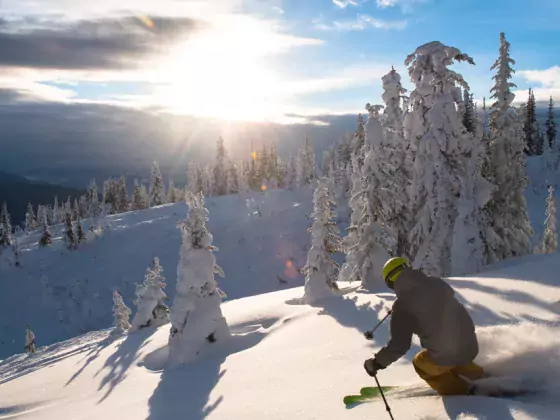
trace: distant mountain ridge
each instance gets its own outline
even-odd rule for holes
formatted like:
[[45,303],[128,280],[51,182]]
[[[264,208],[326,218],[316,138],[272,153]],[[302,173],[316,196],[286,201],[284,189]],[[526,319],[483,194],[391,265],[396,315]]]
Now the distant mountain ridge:
[[6,202],[14,226],[19,224],[25,220],[25,215],[28,203],[32,203],[35,211],[38,205],[53,204],[56,195],[60,202],[65,202],[70,196],[72,200],[84,194],[85,190],[69,187],[62,186],[40,181],[33,181],[18,175],[0,171],[0,203]]

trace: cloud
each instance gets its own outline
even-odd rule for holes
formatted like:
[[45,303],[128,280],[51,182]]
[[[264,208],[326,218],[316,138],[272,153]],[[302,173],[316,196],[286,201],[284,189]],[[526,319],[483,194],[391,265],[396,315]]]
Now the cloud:
[[379,8],[400,7],[404,13],[409,13],[413,11],[413,6],[416,4],[422,4],[428,2],[432,0],[376,0],[376,3]]
[[275,6],[274,5],[271,9],[275,12],[281,15],[283,15],[285,13],[283,9],[279,7]]
[[359,14],[356,20],[338,21],[334,21],[331,23],[324,23],[319,19],[313,20],[314,27],[319,30],[326,31],[362,31],[366,29],[371,28],[386,30],[403,30],[408,26],[408,21],[404,20],[399,20],[391,21],[378,19],[366,14]]
[[357,4],[356,0],[332,0],[333,3],[337,6],[344,9],[345,8],[349,5],[356,6],[357,6]]
[[90,21],[63,22],[51,21],[16,21],[0,26],[0,66],[69,69],[118,69],[139,67],[140,63],[165,48],[168,44],[176,42],[197,31],[201,30],[207,25],[203,22],[185,17],[180,18],[144,17],[142,19],[131,17]]
[[[544,70],[520,70],[515,73],[529,82],[537,84],[533,89],[536,101],[548,101],[551,96],[556,97],[560,97],[560,66],[556,65]],[[528,92],[524,91],[516,91],[515,93],[517,98],[525,98]]]

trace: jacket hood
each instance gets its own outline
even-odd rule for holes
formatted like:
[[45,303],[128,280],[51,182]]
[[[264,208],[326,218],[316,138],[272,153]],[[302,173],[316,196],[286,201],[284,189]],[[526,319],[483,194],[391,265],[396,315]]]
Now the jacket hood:
[[422,271],[411,268],[405,268],[395,281],[394,284],[394,288],[395,292],[398,296],[404,292],[407,292],[421,286],[422,280],[427,277]]

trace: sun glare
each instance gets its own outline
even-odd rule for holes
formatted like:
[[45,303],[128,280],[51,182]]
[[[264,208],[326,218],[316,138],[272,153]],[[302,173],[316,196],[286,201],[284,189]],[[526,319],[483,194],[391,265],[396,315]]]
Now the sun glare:
[[260,120],[273,119],[281,114],[278,101],[277,88],[278,76],[264,65],[266,55],[271,51],[283,48],[282,41],[263,24],[250,20],[246,20],[201,33],[172,51],[164,68],[170,82],[158,90],[157,95],[161,102],[176,112],[215,117],[231,120]]

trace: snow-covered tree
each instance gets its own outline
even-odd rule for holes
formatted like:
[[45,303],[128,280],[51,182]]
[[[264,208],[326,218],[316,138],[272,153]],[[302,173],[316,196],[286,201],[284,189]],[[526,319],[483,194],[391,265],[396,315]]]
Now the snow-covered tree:
[[475,111],[475,107],[474,103],[473,96],[468,90],[464,89],[463,92],[463,103],[462,108],[463,114],[462,118],[463,124],[467,132],[474,134],[476,130],[476,124],[475,117],[476,119]]
[[550,148],[554,150],[554,141],[556,137],[556,125],[554,113],[554,101],[551,95],[549,102],[548,108],[547,119],[545,124],[546,128],[546,137]]
[[11,218],[7,208],[6,202],[3,202],[2,208],[0,212],[0,246],[11,246],[12,242],[12,229]]
[[220,136],[217,143],[217,149],[216,160],[215,165],[213,169],[214,183],[215,195],[222,195],[227,194],[227,189],[228,167],[229,160],[227,152],[225,148],[224,141]]
[[557,221],[556,217],[555,194],[554,196],[555,191],[553,186],[550,186],[548,190],[549,190],[549,194],[547,198],[547,202],[545,226],[542,243],[541,249],[542,253],[548,254],[557,252],[558,244]]
[[312,185],[317,177],[316,162],[315,154],[313,145],[310,139],[306,137],[305,140],[304,147],[300,149],[298,156],[297,167],[296,171],[297,175],[297,185],[300,187],[306,185]]
[[369,227],[367,209],[366,185],[362,176],[358,155],[353,155],[352,191],[349,203],[351,210],[350,225],[347,230],[348,234],[342,241],[342,248],[346,254],[344,263],[339,272],[339,281],[359,281],[365,289],[373,289],[376,284],[382,284],[380,267],[387,261],[388,255],[380,242],[376,232],[365,232]]
[[[358,164],[360,171],[365,157],[364,149],[365,140],[365,121],[361,113],[359,113],[357,121],[357,128],[351,141],[350,148],[351,153],[350,160],[354,155],[358,157]],[[353,163],[346,161],[345,166],[349,167],[353,167]]]
[[284,184],[285,188],[292,189],[296,187],[297,183],[297,173],[296,162],[293,156],[291,154],[288,161],[286,173],[284,179]]
[[371,194],[382,194],[384,202],[384,222],[389,230],[393,233],[395,242],[392,254],[396,256],[410,256],[410,247],[408,235],[413,225],[413,219],[411,208],[410,186],[412,178],[411,170],[413,163],[413,157],[408,143],[404,136],[403,121],[403,110],[401,106],[401,100],[406,91],[401,84],[401,77],[393,67],[392,70],[382,78],[384,92],[382,97],[385,104],[383,126],[384,130],[383,153],[386,157],[380,162],[383,174],[384,192],[374,190]]
[[230,161],[227,166],[228,166],[227,187],[227,194],[237,194],[239,191],[239,178],[238,169],[236,165]]
[[99,202],[99,196],[97,186],[95,179],[92,179],[90,186],[88,190],[88,217],[96,219],[95,218],[99,217],[102,211],[102,208]]
[[533,90],[529,89],[528,100],[525,108],[523,124],[523,129],[525,138],[526,148],[526,155],[537,155],[537,147],[538,138],[541,132],[537,129],[536,106],[536,102]]
[[139,180],[134,180],[134,187],[132,201],[131,206],[134,211],[145,209],[149,207],[149,199],[146,187],[142,184],[141,186],[138,181]]
[[37,208],[37,214],[35,222],[35,228],[38,228],[41,224],[46,215],[45,210],[45,206],[41,205],[38,205]]
[[338,266],[332,258],[333,254],[340,251],[341,247],[338,229],[334,220],[336,215],[333,209],[334,202],[331,197],[328,178],[320,177],[314,193],[314,209],[312,216],[314,221],[310,229],[311,235],[311,246],[307,255],[307,262],[302,271],[305,276],[305,293],[303,299],[306,304],[313,304],[320,300],[333,295],[333,291],[338,290],[337,282]]
[[171,364],[185,363],[193,361],[206,344],[222,340],[230,335],[228,324],[222,314],[221,307],[222,294],[214,278],[215,272],[223,277],[223,272],[216,263],[212,242],[213,238],[205,225],[208,218],[208,212],[204,205],[204,198],[202,194],[195,195],[187,193],[187,201],[189,208],[187,218],[179,224],[182,236],[182,245],[180,251],[180,258],[177,270],[177,284],[173,305],[171,309],[171,329],[169,341],[169,355]]
[[456,61],[465,61],[474,65],[472,58],[453,47],[449,47],[435,41],[420,46],[405,60],[411,79],[416,85],[410,96],[412,109],[406,116],[404,122],[405,136],[416,153],[412,176],[413,212],[416,216],[416,223],[411,232],[410,238],[415,267],[423,269],[429,275],[441,276],[450,273],[451,257],[450,252],[461,189],[460,170],[472,138],[467,134],[457,107],[461,102],[461,88],[470,89],[461,75],[447,68]]
[[71,214],[70,212],[66,212],[65,216],[65,220],[66,238],[65,236],[66,243],[68,248],[75,248],[76,246],[76,240],[74,232],[74,228]]
[[322,174],[325,177],[331,178],[330,170],[332,166],[333,161],[335,158],[335,154],[334,147],[330,146],[332,147],[330,147],[323,151],[322,173]]
[[40,240],[39,241],[39,246],[43,247],[52,244],[52,236],[47,222],[46,217],[45,217],[42,222],[43,228],[43,233]]
[[243,162],[240,162],[238,176],[238,187],[239,193],[243,194],[249,192],[250,190],[248,172]]
[[531,254],[531,238],[533,231],[530,225],[524,191],[527,184],[527,178],[525,170],[525,157],[524,150],[525,146],[522,135],[521,124],[517,119],[514,111],[511,106],[515,96],[511,89],[517,86],[509,80],[514,72],[511,66],[515,63],[509,54],[510,44],[506,41],[504,33],[500,33],[500,55],[491,68],[497,72],[493,77],[495,84],[492,90],[492,96],[495,100],[490,109],[489,123],[491,136],[489,147],[489,154],[490,164],[488,170],[488,180],[497,187],[485,210],[489,219],[486,248],[487,262],[490,263],[511,257]]
[[151,173],[151,178],[149,192],[150,206],[158,206],[164,204],[166,200],[166,196],[164,182],[158,163],[154,161],[152,166]]
[[200,188],[202,184],[200,169],[197,162],[193,161],[188,164],[187,173],[187,188],[191,193],[196,194],[200,192]]
[[113,290],[113,305],[114,323],[115,329],[113,330],[113,334],[121,334],[127,332],[131,327],[129,322],[131,311],[124,302],[122,297],[117,290]]
[[77,243],[81,243],[86,241],[86,237],[83,228],[82,219],[79,217],[78,216],[77,223],[76,233],[77,239]]
[[118,188],[118,209],[119,213],[129,212],[130,204],[127,192],[126,185],[126,180],[124,176],[124,175],[120,177]]
[[35,335],[32,330],[31,331],[30,325],[27,325],[26,331],[25,348],[28,354],[30,354],[35,353],[36,349],[36,339]]
[[25,228],[26,232],[30,232],[36,229],[37,225],[37,221],[35,215],[32,204],[28,203],[25,222]]
[[175,203],[178,201],[177,198],[177,191],[174,185],[174,181],[170,178],[168,182],[168,193],[167,202],[170,203]]
[[168,298],[163,289],[166,285],[165,278],[162,274],[163,269],[159,262],[159,258],[155,257],[153,261],[153,265],[147,268],[143,283],[138,285],[136,289],[136,298],[134,303],[137,307],[137,311],[131,323],[131,331],[135,331],[147,327],[157,327],[165,324],[169,322],[169,309],[164,301]]

